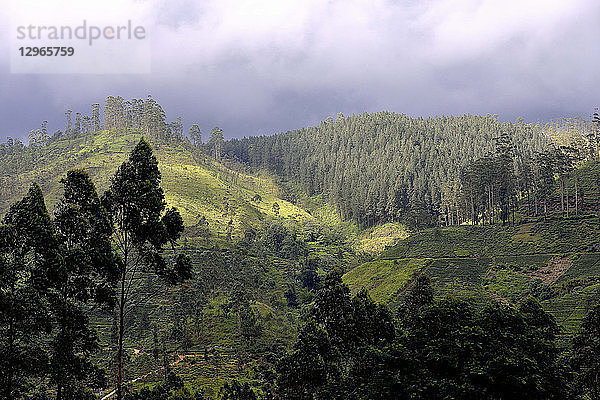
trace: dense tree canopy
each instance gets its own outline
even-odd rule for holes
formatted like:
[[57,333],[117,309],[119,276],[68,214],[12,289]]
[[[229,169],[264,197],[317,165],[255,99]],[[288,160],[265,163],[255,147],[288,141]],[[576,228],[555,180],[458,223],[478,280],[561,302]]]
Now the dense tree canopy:
[[52,328],[51,310],[52,288],[57,280],[57,276],[63,265],[50,216],[47,211],[41,189],[34,183],[25,197],[10,207],[0,227],[0,353],[0,390],[3,400],[18,398],[31,389],[33,377],[42,376],[47,372],[48,354],[44,344],[44,337],[50,333]]
[[558,326],[534,299],[526,299],[515,309],[492,302],[481,310],[466,301],[450,297],[435,301],[432,297],[427,279],[419,279],[410,291],[395,323],[387,308],[376,304],[363,292],[352,296],[337,274],[329,275],[315,298],[310,314],[291,353],[285,355],[278,365],[278,383],[281,396],[288,399],[509,399],[519,398],[540,399],[569,399],[566,370],[560,364],[555,342]]
[[457,117],[413,118],[403,115],[385,112],[327,119],[318,126],[271,136],[227,141],[224,147],[225,154],[256,167],[269,169],[281,176],[298,184],[309,194],[325,194],[343,217],[355,220],[364,225],[404,219],[410,211],[421,206],[436,216],[442,204],[457,201],[461,172],[471,162],[486,155],[494,150],[494,139],[504,134],[515,142],[516,166],[522,168],[523,161],[544,148],[548,140],[540,134],[540,127],[521,122],[504,124],[491,115],[483,117],[468,115]]

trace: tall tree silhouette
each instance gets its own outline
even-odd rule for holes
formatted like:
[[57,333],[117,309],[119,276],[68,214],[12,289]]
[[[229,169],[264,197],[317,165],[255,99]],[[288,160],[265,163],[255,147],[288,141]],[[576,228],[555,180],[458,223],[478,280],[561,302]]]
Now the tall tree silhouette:
[[162,253],[164,246],[170,244],[175,250],[175,242],[180,236],[183,230],[183,222],[177,210],[173,208],[167,210],[163,191],[160,186],[161,177],[156,159],[149,144],[145,139],[141,139],[130,155],[129,159],[120,166],[112,180],[109,188],[103,197],[103,202],[110,216],[114,231],[113,236],[114,247],[120,258],[121,273],[119,278],[118,301],[119,330],[118,335],[117,368],[117,399],[122,400],[123,366],[123,340],[125,332],[124,318],[127,304],[134,301],[132,289],[135,279],[141,272],[154,273],[171,283],[190,278],[190,262],[184,254],[178,254],[168,261]]
[[61,268],[61,259],[57,251],[58,247],[51,220],[46,208],[42,192],[37,184],[33,184],[24,198],[12,205],[4,218],[0,231],[0,354],[0,395],[2,399],[20,399],[27,388],[28,378],[45,374],[48,361],[47,353],[43,347],[43,337],[51,331],[49,305],[50,289],[56,280],[58,272]]
[[214,127],[211,131],[209,142],[209,146],[212,148],[214,157],[218,162],[221,158],[221,154],[223,146],[224,141],[223,130],[218,127]]
[[86,386],[93,386],[92,379],[103,375],[91,361],[89,355],[98,348],[98,338],[96,333],[89,328],[86,306],[93,301],[105,305],[114,305],[114,291],[112,287],[119,277],[119,271],[110,241],[112,230],[107,212],[101,204],[94,185],[87,173],[82,170],[73,170],[68,172],[64,181],[64,195],[58,206],[54,222],[61,253],[64,259],[64,267],[58,272],[55,287],[56,297],[52,305],[55,316],[56,326],[50,347],[51,380],[57,387],[57,399],[78,397],[79,391],[84,389],[80,382],[84,381]]

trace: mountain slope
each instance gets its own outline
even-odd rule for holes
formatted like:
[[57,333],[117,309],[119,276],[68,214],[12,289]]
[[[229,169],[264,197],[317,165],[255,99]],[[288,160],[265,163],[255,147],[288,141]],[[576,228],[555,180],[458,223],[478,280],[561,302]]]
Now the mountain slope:
[[528,295],[536,297],[564,329],[565,334],[573,334],[578,328],[581,320],[592,307],[600,301],[600,219],[594,215],[587,215],[576,219],[564,220],[557,217],[553,220],[533,222],[516,226],[463,226],[447,228],[433,228],[416,233],[386,249],[378,260],[358,266],[344,275],[344,280],[355,291],[365,286],[374,298],[392,305],[398,303],[414,278],[420,274],[427,274],[431,279],[437,294],[441,296],[448,294],[471,297],[481,302],[491,298],[502,302],[515,304]]
[[[345,234],[327,231],[333,227],[349,228],[328,207],[312,199],[313,211],[309,212],[285,199],[287,190],[274,179],[264,176],[251,176],[215,160],[184,140],[159,141],[149,136],[162,176],[162,185],[168,205],[177,207],[185,221],[184,245],[193,265],[193,278],[181,285],[168,286],[155,277],[142,273],[131,287],[133,298],[142,299],[128,310],[125,343],[126,353],[125,378],[135,386],[161,381],[162,358],[169,359],[176,353],[185,352],[186,358],[174,367],[187,383],[202,387],[214,395],[225,377],[239,377],[256,358],[274,345],[287,345],[294,338],[300,307],[310,302],[314,294],[301,286],[297,277],[309,258],[323,271],[351,262],[356,257],[347,245]],[[86,168],[101,194],[107,187],[114,173],[140,139],[142,135],[130,133],[114,134],[104,130],[75,137],[61,137],[42,146],[30,146],[7,151],[5,147],[0,148],[0,216],[25,193],[32,182],[37,181],[42,188],[48,208],[52,211],[62,195],[61,180],[70,168]],[[115,318],[109,310],[92,310],[89,314],[91,325],[98,331],[102,350],[97,355],[100,364],[112,368]],[[240,327],[240,315],[234,306],[247,300],[259,332],[250,342]],[[197,224],[204,217],[212,234],[208,239]],[[298,299],[290,303],[288,292],[297,293]],[[250,227],[255,229],[253,235],[246,234]]]
[[300,186],[309,194],[325,194],[343,217],[357,222],[362,226],[370,226],[385,222],[404,220],[410,211],[420,207],[425,208],[434,216],[442,203],[454,201],[459,190],[461,174],[468,164],[494,151],[496,139],[506,133],[515,146],[515,162],[517,170],[521,169],[523,161],[547,146],[548,138],[542,134],[540,126],[533,124],[501,122],[494,116],[445,116],[430,118],[415,118],[388,112],[377,112],[330,119],[317,126],[270,136],[254,137],[226,142],[225,147],[226,154],[257,168],[266,168]]
[[[168,144],[153,142],[154,149],[162,176],[162,184],[168,204],[178,208],[187,227],[194,226],[203,215],[209,221],[209,229],[218,235],[224,235],[231,219],[236,235],[241,235],[246,228],[259,225],[262,220],[276,217],[273,204],[278,203],[278,217],[299,220],[311,218],[306,211],[281,198],[282,190],[270,179],[251,176],[230,169],[207,157],[192,146],[183,142]],[[106,189],[112,176],[120,164],[127,159],[129,153],[142,136],[138,134],[111,134],[107,131],[98,131],[82,137],[58,140],[42,147],[31,146],[15,154],[6,154],[0,157],[0,216],[6,211],[9,205],[24,195],[30,184],[35,180],[43,188],[48,208],[52,210],[62,194],[60,181],[68,169],[85,168],[95,182],[100,193]]]

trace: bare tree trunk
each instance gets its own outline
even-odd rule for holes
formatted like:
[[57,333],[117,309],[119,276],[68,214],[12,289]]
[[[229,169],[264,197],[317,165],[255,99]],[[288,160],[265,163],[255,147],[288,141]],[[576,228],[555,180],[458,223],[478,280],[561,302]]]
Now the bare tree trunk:
[[562,178],[559,179],[560,183],[559,187],[560,189],[560,193],[561,209],[561,213],[564,218],[564,182]]
[[578,214],[578,182],[576,174],[575,175],[575,212],[577,216]]
[[121,278],[121,290],[119,306],[119,330],[118,343],[117,366],[117,400],[122,400],[123,392],[122,394],[123,374],[123,349],[124,327],[124,313],[126,298],[125,285],[127,274],[128,257],[127,234],[125,233],[123,241],[123,270]]
[[565,185],[565,189],[566,205],[566,213],[568,219],[569,217],[569,194],[568,185],[569,184]]
[[122,400],[122,390],[123,368],[123,348],[124,326],[124,314],[125,292],[125,285],[126,275],[124,270],[122,275],[121,282],[121,293],[119,305],[119,330],[118,343],[117,366],[117,399]]

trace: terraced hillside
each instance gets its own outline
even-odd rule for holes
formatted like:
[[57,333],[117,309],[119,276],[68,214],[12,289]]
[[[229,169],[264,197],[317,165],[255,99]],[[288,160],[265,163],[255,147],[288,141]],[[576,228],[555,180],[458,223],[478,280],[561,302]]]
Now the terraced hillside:
[[482,302],[490,298],[509,303],[516,303],[527,295],[538,297],[545,309],[552,313],[567,334],[574,333],[582,318],[600,299],[600,221],[596,215],[589,214],[576,219],[566,220],[560,219],[527,223],[516,226],[464,226],[448,228],[435,228],[416,233],[385,250],[378,260],[360,265],[344,275],[344,280],[354,291],[365,286],[374,298],[392,305],[398,302],[414,277],[424,273],[430,277],[438,295],[442,296],[448,294],[470,297]]

